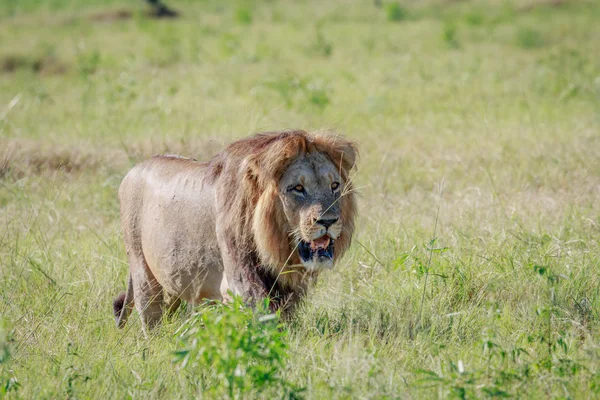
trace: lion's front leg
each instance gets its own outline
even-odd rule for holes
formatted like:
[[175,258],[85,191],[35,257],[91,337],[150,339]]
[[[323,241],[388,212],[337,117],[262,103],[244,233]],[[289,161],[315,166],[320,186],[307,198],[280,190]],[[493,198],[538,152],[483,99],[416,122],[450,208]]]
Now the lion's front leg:
[[269,294],[269,289],[261,278],[258,272],[258,261],[253,252],[242,245],[237,245],[236,240],[224,232],[218,232],[217,236],[219,241],[224,268],[224,275],[220,290],[226,303],[230,298],[229,292],[239,296],[246,302],[253,306],[263,301]]
[[253,306],[261,302],[269,295],[269,291],[260,277],[257,271],[257,267],[249,259],[230,260],[230,263],[225,262],[225,276],[226,282],[225,291],[241,297],[248,303]]

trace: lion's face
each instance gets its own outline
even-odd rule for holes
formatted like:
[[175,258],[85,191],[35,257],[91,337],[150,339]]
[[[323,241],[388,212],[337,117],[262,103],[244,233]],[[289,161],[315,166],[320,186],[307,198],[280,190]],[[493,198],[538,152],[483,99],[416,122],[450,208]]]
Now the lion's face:
[[295,241],[292,245],[293,251],[297,251],[301,264],[308,270],[318,270],[331,268],[334,264],[335,250],[335,242],[342,233],[343,227],[343,222],[341,213],[344,187],[345,183],[333,163],[322,153],[314,152],[301,155],[288,166],[279,182],[279,195],[291,234]]

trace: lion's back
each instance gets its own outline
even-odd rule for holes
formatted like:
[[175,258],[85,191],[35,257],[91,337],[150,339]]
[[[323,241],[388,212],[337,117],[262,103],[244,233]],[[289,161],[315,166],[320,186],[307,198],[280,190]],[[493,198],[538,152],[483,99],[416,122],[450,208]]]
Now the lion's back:
[[187,173],[195,176],[201,180],[203,170],[206,169],[206,163],[197,161],[197,160],[176,155],[158,155],[142,162],[133,167],[125,176],[119,188],[118,195],[122,207],[124,202],[128,202],[134,200],[138,197],[146,184],[150,181],[157,182],[170,180],[174,176]]
[[[169,211],[171,207],[177,206],[177,216],[184,217],[187,208],[193,207],[199,202],[205,202],[212,203],[212,196],[201,196],[202,192],[211,191],[210,187],[206,188],[204,176],[207,164],[192,159],[179,156],[167,155],[162,155],[153,157],[134,166],[126,175],[122,181],[118,193],[121,210],[121,217],[124,230],[128,228],[141,228],[140,218],[154,218],[164,210]],[[201,204],[205,207],[212,204]]]

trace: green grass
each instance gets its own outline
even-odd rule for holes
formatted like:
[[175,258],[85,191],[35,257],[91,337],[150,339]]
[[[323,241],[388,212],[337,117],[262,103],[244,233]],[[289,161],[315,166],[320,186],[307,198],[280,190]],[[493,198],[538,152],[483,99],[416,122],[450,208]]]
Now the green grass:
[[[141,1],[23,1],[0,2],[0,317],[0,397],[21,398],[185,398],[226,392],[223,371],[202,357],[193,369],[174,361],[182,345],[177,331],[190,322],[185,311],[166,321],[151,338],[144,338],[135,312],[124,331],[116,330],[111,313],[111,300],[125,288],[127,265],[118,219],[117,185],[131,166],[153,154],[167,152],[207,159],[230,141],[261,130],[333,128],[358,141],[361,152],[355,183],[360,189],[358,230],[351,250],[334,271],[326,272],[283,334],[273,339],[283,363],[276,381],[298,389],[305,398],[478,398],[508,396],[523,398],[595,398],[600,393],[600,243],[600,38],[598,2],[582,0],[555,6],[528,7],[534,2],[403,2],[289,1],[219,2],[168,1],[183,17],[165,21],[145,18]],[[225,343],[235,343],[225,326],[212,327]],[[241,392],[241,397],[261,397],[255,386]],[[390,4],[397,4],[404,17],[391,18]]]

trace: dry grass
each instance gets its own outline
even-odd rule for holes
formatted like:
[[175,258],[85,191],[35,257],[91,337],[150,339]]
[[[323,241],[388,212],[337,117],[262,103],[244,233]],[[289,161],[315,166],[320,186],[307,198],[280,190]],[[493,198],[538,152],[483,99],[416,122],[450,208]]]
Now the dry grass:
[[63,74],[67,72],[67,66],[53,56],[49,55],[33,58],[22,55],[5,55],[0,61],[0,72],[9,73],[16,72],[20,70],[31,71],[38,74],[44,75]]
[[83,172],[90,173],[98,173],[123,172],[137,163],[159,154],[175,154],[207,161],[222,148],[222,143],[215,139],[204,139],[198,140],[150,140],[143,142],[127,144],[123,143],[120,148],[92,148],[82,145],[77,146],[38,142],[40,141],[14,139],[1,141],[0,145],[6,150],[0,160],[0,179],[20,179],[25,176],[34,175],[49,176],[57,173],[75,175]]

